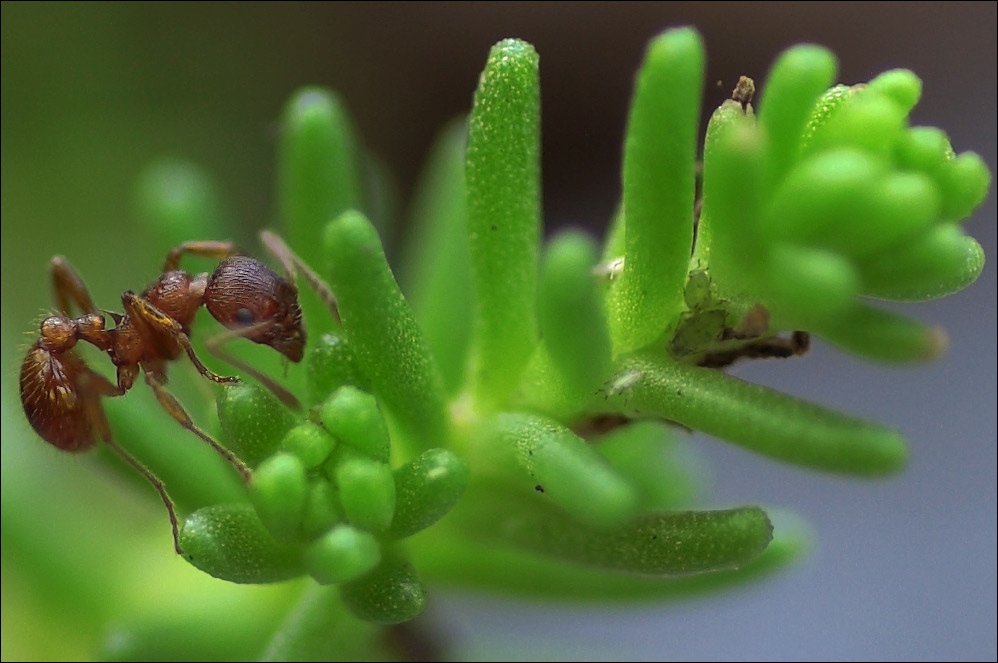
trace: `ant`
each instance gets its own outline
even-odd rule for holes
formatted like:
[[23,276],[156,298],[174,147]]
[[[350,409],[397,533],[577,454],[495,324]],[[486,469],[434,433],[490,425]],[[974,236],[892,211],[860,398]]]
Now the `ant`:
[[[328,286],[274,234],[265,231],[260,237],[267,248],[280,261],[288,277],[282,277],[261,262],[243,255],[231,242],[202,241],[184,243],[168,252],[161,275],[139,295],[129,290],[120,296],[125,314],[105,312],[115,324],[108,330],[106,317],[96,308],[80,276],[61,255],[51,259],[50,270],[58,313],[41,321],[39,338],[28,350],[20,371],[20,394],[26,417],[38,435],[57,448],[69,452],[86,451],[101,439],[154,486],[169,513],[175,550],[180,555],[178,516],[162,481],[114,441],[99,399],[122,396],[134,385],[140,368],[161,405],[178,423],[206,442],[249,481],[252,473],[244,463],[194,424],[178,400],[166,390],[166,364],[185,353],[201,375],[218,384],[238,383],[238,378],[216,375],[199,360],[190,342],[191,323],[202,304],[229,331],[206,345],[210,351],[256,378],[292,409],[301,410],[296,398],[273,380],[221,351],[222,344],[240,336],[271,347],[294,363],[303,358],[306,333],[293,279],[298,270],[336,316],[336,305]],[[82,340],[105,352],[116,367],[116,384],[90,368],[73,349]],[[193,275],[178,268],[181,256],[187,254],[220,260],[214,272]],[[83,314],[72,318],[71,303],[79,308]]]

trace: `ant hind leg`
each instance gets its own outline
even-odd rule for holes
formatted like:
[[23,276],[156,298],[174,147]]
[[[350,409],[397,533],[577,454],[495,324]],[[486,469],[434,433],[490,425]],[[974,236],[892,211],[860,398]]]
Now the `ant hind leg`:
[[183,554],[179,540],[179,523],[173,502],[166,491],[165,484],[155,475],[108,436],[103,439],[117,454],[143,476],[157,491],[168,512],[171,525],[175,551],[178,555]]
[[76,271],[63,256],[56,256],[51,259],[50,270],[55,301],[60,313],[66,316],[73,316],[70,307],[70,299],[86,314],[99,314],[82,279]]
[[87,388],[92,390],[86,399],[89,418],[103,440],[113,451],[147,480],[155,488],[168,512],[175,551],[178,555],[183,554],[179,540],[179,523],[174,504],[168,494],[164,483],[138,460],[113,440],[109,426],[99,402],[99,396],[114,397],[123,395],[125,390],[113,384],[101,375],[87,368]]
[[233,242],[223,241],[193,241],[184,243],[168,251],[162,272],[177,270],[181,256],[185,254],[220,260],[237,255],[243,255]]
[[159,377],[147,371],[145,377],[146,382],[154,392],[161,405],[180,425],[193,433],[210,446],[241,474],[244,480],[248,483],[252,475],[248,466],[231,452],[194,424],[190,417],[177,399],[166,390]]

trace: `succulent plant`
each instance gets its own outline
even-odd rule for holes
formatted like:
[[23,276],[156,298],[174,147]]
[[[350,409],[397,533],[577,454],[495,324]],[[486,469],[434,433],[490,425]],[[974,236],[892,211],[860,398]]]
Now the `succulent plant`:
[[[671,425],[699,430],[771,458],[813,469],[869,477],[901,470],[908,454],[900,432],[731,377],[722,370],[737,359],[801,355],[811,333],[861,357],[896,362],[932,358],[945,348],[945,333],[871,304],[869,299],[926,300],[954,293],[975,281],[985,263],[981,247],[958,226],[989,192],[990,173],[975,153],[955,154],[942,130],[907,125],[921,91],[918,77],[906,70],[889,71],[862,85],[835,86],[836,59],[822,47],[798,46],[783,53],[760,88],[759,111],[754,110],[754,82],[745,79],[711,117],[699,163],[698,136],[705,54],[697,31],[680,27],[652,40],[637,78],[624,146],[622,202],[603,242],[573,230],[542,241],[538,54],[523,40],[505,40],[492,47],[469,116],[442,132],[416,197],[413,235],[396,280],[375,226],[386,220],[383,172],[364,150],[342,101],[331,91],[306,87],[290,99],[282,120],[279,199],[281,232],[293,250],[327,282],[337,301],[334,312],[302,283],[301,298],[311,337],[303,368],[288,378],[307,410],[296,414],[251,380],[223,389],[217,405],[222,442],[254,470],[247,497],[219,463],[192,472],[189,451],[163,451],[149,462],[187,516],[180,539],[186,560],[213,576],[238,583],[272,583],[309,575],[314,581],[294,586],[301,599],[266,646],[265,657],[322,659],[385,646],[373,624],[399,624],[419,615],[429,598],[424,583],[461,584],[563,598],[629,598],[684,595],[749,580],[794,559],[803,544],[798,533],[775,531],[766,510],[753,506],[694,512],[691,474]],[[197,169],[181,166],[151,173],[141,191],[145,215],[164,237],[202,236],[215,226],[211,192]],[[120,427],[142,415],[119,414]]]

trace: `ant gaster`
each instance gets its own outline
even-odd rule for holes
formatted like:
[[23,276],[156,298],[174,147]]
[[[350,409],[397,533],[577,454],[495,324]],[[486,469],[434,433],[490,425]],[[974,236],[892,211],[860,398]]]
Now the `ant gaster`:
[[[175,549],[180,554],[178,519],[163,482],[114,441],[99,398],[123,396],[134,384],[141,366],[147,383],[165,410],[181,425],[206,442],[238,470],[247,482],[251,475],[249,467],[194,424],[180,403],[166,389],[166,364],[185,353],[201,375],[218,384],[238,382],[238,378],[216,375],[201,363],[190,342],[190,327],[197,311],[202,305],[230,331],[221,339],[206,343],[210,351],[258,379],[289,407],[300,409],[297,399],[284,388],[246,364],[222,353],[221,343],[241,336],[273,348],[295,363],[302,359],[306,336],[293,278],[297,268],[336,315],[336,305],[328,288],[275,234],[264,232],[263,242],[282,264],[289,278],[282,277],[260,262],[240,254],[234,245],[227,242],[188,242],[169,251],[160,277],[139,295],[127,290],[121,298],[125,314],[108,313],[115,325],[108,330],[105,316],[96,308],[81,278],[63,257],[53,257],[50,268],[58,313],[41,322],[39,338],[30,348],[22,364],[20,376],[21,401],[27,418],[40,437],[61,450],[72,452],[84,451],[101,439],[155,487],[169,513]],[[117,369],[116,384],[89,368],[73,349],[79,340],[88,342],[107,354]],[[178,268],[180,257],[189,254],[221,260],[213,273],[193,275]],[[82,311],[82,316],[72,317],[71,302]]]

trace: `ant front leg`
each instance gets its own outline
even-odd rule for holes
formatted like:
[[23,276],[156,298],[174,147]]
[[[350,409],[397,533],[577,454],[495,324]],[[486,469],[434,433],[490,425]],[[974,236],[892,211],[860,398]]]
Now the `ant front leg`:
[[297,273],[301,272],[302,276],[323,302],[336,320],[340,321],[337,303],[331,290],[324,280],[290,249],[280,236],[270,231],[265,230],[260,233],[261,241],[267,249],[282,265],[289,277],[293,280]]
[[292,410],[298,412],[303,411],[299,399],[287,389],[273,379],[241,360],[225,351],[223,346],[234,340],[248,337],[260,330],[263,330],[273,324],[267,320],[239,329],[231,329],[210,337],[203,339],[204,346],[213,355],[251,376],[265,387],[287,407]]
[[50,270],[55,301],[61,314],[71,317],[70,299],[86,314],[95,314],[99,313],[93,302],[87,289],[80,276],[63,256],[54,256],[50,263]]
[[164,263],[163,272],[172,271],[178,269],[180,258],[185,254],[190,254],[200,257],[212,258],[219,261],[229,257],[243,254],[234,243],[226,241],[193,241],[184,243],[170,250]]
[[165,314],[157,308],[131,291],[126,291],[122,296],[122,303],[127,313],[136,324],[150,331],[153,335],[172,339],[184,349],[193,364],[200,374],[211,381],[221,384],[234,383],[239,381],[238,377],[228,376],[220,376],[209,370],[198,358],[192,346],[189,338],[177,321]]

